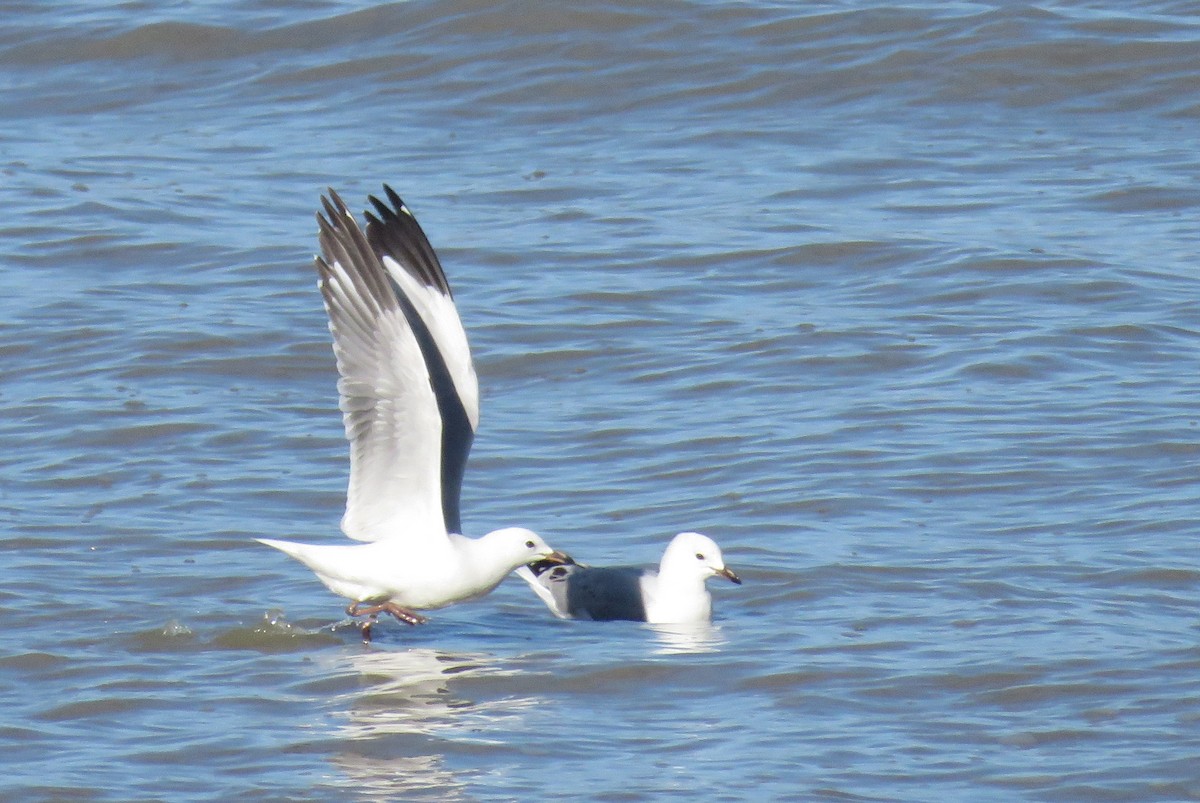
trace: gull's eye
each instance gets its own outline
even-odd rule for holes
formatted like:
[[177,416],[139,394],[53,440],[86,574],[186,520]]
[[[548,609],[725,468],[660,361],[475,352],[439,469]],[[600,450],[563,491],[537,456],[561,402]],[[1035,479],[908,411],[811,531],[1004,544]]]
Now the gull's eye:
[[696,553],[695,557],[699,560],[705,560],[705,557],[703,553]]
[[535,547],[535,543],[531,540],[525,542],[526,547],[531,549]]

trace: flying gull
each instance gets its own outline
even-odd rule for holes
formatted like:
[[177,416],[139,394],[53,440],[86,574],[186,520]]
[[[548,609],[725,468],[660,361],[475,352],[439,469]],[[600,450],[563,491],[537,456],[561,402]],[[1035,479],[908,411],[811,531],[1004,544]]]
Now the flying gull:
[[388,204],[372,196],[365,234],[335,191],[322,198],[324,214],[317,213],[321,254],[315,260],[339,374],[338,387],[351,464],[342,532],[362,544],[314,545],[269,539],[256,539],[306,564],[332,592],[350,599],[349,615],[370,617],[362,629],[366,639],[375,616],[382,611],[412,626],[428,620],[416,611],[435,609],[488,594],[515,568],[536,560],[558,565],[571,559],[553,550],[533,531],[515,527],[498,529],[476,539],[463,536],[459,508],[462,478],[479,417],[479,390],[466,336],[439,260],[415,218],[390,187],[384,186]]
[[657,571],[631,566],[607,567],[590,567],[570,561],[550,560],[537,561],[516,570],[558,618],[643,621],[654,624],[685,624],[704,623],[711,620],[711,596],[705,584],[707,578],[720,575],[737,584],[741,583],[740,578],[726,566],[720,548],[712,539],[699,533],[685,532],[674,537],[667,547]]

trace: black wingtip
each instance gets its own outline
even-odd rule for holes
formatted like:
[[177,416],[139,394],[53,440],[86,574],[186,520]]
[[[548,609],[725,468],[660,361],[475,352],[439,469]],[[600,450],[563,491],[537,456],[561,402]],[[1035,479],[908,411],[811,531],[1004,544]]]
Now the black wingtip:
[[375,214],[367,212],[368,220],[373,220],[379,224],[398,219],[401,215],[405,215],[409,218],[414,218],[402,199],[386,182],[383,188],[387,203],[374,195],[368,196],[368,200],[375,209]]
[[400,196],[391,188],[391,186],[385,183],[383,186],[385,194],[395,210],[402,212],[406,212],[407,208]]
[[346,206],[338,194],[331,188],[327,188],[327,194],[321,196],[321,202],[324,214],[317,212],[317,218],[320,224],[323,219],[326,224],[335,226],[338,225],[339,218],[346,213]]
[[387,184],[383,184],[383,194],[387,202],[374,195],[367,198],[375,210],[366,212],[367,225],[366,230],[368,240],[381,260],[389,255],[419,281],[452,299],[453,295],[436,253],[415,217],[399,195]]

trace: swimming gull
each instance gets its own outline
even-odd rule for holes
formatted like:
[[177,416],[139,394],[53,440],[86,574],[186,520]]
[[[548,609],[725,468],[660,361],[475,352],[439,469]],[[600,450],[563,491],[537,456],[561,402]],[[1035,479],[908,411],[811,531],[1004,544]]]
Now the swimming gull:
[[370,617],[362,628],[366,639],[375,616],[383,611],[412,626],[428,620],[416,611],[435,609],[487,594],[517,567],[539,559],[555,565],[569,560],[527,528],[500,528],[474,540],[462,535],[459,502],[463,474],[479,416],[479,389],[467,339],[440,262],[415,218],[392,189],[384,185],[388,204],[372,196],[365,234],[335,191],[322,198],[324,214],[317,213],[321,254],[315,260],[339,374],[338,389],[351,462],[346,508],[340,527],[346,535],[364,544],[315,545],[263,538],[258,540],[306,564],[332,592],[350,599],[349,615]]
[[633,566],[607,567],[590,567],[570,561],[538,561],[517,570],[557,617],[597,620],[631,620],[659,624],[685,624],[704,623],[711,620],[711,596],[705,584],[707,578],[720,575],[739,585],[742,580],[725,565],[721,550],[711,538],[696,532],[685,532],[675,536],[666,549],[657,571]]

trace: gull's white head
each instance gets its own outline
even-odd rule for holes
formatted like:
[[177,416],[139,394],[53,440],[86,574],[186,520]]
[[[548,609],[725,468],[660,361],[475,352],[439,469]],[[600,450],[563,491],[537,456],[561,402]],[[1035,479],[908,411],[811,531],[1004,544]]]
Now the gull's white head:
[[720,548],[711,538],[697,532],[684,532],[675,536],[664,553],[660,567],[660,574],[697,577],[702,581],[712,576],[722,576],[737,584],[741,584],[740,578],[726,566]]
[[566,562],[569,558],[551,548],[539,535],[528,529],[517,527],[509,527],[490,532],[477,540],[499,562],[510,564],[512,568],[539,560],[548,560],[556,562]]

